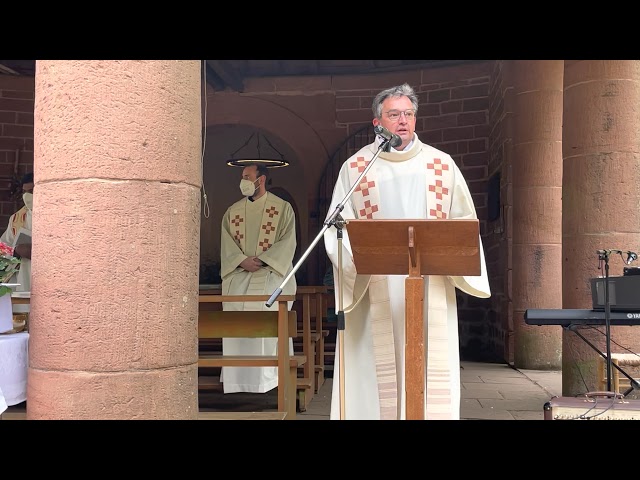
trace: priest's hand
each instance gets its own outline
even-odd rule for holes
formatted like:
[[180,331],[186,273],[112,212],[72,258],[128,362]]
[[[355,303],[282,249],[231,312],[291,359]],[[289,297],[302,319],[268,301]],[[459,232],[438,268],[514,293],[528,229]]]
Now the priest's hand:
[[245,258],[240,264],[240,267],[249,272],[254,272],[260,269],[263,265],[262,261],[254,256]]

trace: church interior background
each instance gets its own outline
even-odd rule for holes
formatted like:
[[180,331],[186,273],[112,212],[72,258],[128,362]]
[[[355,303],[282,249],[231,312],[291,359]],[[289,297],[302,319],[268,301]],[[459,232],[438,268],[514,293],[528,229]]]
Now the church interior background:
[[[297,260],[321,228],[338,170],[349,155],[373,140],[371,103],[377,91],[406,82],[415,87],[420,99],[416,131],[421,140],[450,154],[462,171],[472,193],[478,215],[492,291],[490,300],[458,295],[461,358],[465,360],[516,363],[525,368],[553,369],[577,360],[594,365],[593,355],[558,327],[528,328],[521,317],[526,308],[590,308],[589,278],[599,275],[594,245],[583,239],[597,232],[604,248],[639,249],[637,218],[640,132],[634,113],[640,99],[640,66],[638,61],[486,60],[478,61],[406,60],[202,60],[202,82],[207,94],[202,106],[204,124],[203,182],[209,210],[200,217],[200,283],[219,283],[220,219],[226,207],[239,198],[240,169],[225,164],[255,134],[261,134],[264,155],[281,155],[290,165],[272,170],[269,188],[291,201],[295,209],[298,235]],[[5,222],[19,206],[17,180],[34,166],[34,118],[36,61],[0,61],[0,221]],[[300,285],[322,285],[328,264],[322,243],[316,246],[296,276]],[[616,205],[617,212],[632,210],[630,217],[618,224],[606,223],[597,215],[609,201]],[[626,347],[638,350],[640,335],[623,327]],[[611,273],[620,275],[622,265],[614,264]],[[626,171],[632,179],[614,183]],[[571,254],[581,259],[569,265]]]

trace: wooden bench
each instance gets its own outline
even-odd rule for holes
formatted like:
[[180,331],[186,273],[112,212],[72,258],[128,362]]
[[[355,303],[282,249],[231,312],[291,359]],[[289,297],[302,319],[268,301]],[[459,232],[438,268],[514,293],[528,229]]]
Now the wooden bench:
[[[254,338],[277,337],[278,341],[277,356],[250,355],[246,356],[226,355],[216,352],[199,351],[198,367],[278,367],[278,412],[284,414],[283,419],[296,419],[296,381],[298,368],[304,365],[308,359],[303,355],[289,355],[289,338],[297,336],[297,316],[295,311],[288,311],[286,302],[294,300],[294,296],[281,296],[277,298],[278,311],[228,311],[200,309],[198,319],[198,339],[231,338]],[[263,295],[224,296],[220,295],[199,295],[200,306],[204,303],[237,302],[266,302],[271,296]],[[263,414],[264,419],[273,419],[273,412],[202,412],[200,413],[224,413],[225,419],[250,419],[258,418]],[[208,415],[213,419],[216,415]]]
[[314,329],[312,333],[317,337],[316,344],[315,375],[315,386],[317,394],[324,383],[325,379],[324,375],[325,371],[325,338],[330,334],[329,330],[323,328],[323,318],[327,316],[329,288],[325,286],[315,286],[315,305],[316,309]]
[[[305,411],[312,399],[314,394],[318,392],[324,383],[325,375],[325,339],[330,334],[329,330],[323,329],[323,317],[326,316],[328,302],[327,298],[328,290],[327,286],[298,286],[295,298],[298,303],[293,306],[300,312],[297,335],[292,334],[300,343],[296,343],[296,351],[302,350],[302,354],[307,360],[298,374],[302,375],[297,379],[297,405],[299,411]],[[219,350],[220,346],[215,339],[202,339],[201,344],[214,351]],[[220,295],[221,288],[209,288],[200,290],[200,297]],[[219,388],[212,384],[205,387],[212,390]],[[211,308],[220,309],[220,307],[210,303]],[[311,322],[312,311],[314,320],[312,328]]]
[[[302,353],[310,360],[303,367],[302,377],[297,379],[297,389],[298,407],[301,412],[306,410],[315,393],[318,393],[324,382],[324,339],[330,332],[322,328],[323,317],[326,312],[326,304],[324,297],[327,293],[327,286],[298,286],[296,292],[296,299],[301,301],[301,307]],[[315,301],[314,325],[311,327],[312,309],[312,300]]]
[[325,338],[330,334],[329,330],[323,329],[320,335],[313,331],[313,336],[317,338],[316,343],[317,347],[316,348],[315,375],[315,384],[316,392],[317,394],[325,381],[325,375],[324,377],[325,369]]

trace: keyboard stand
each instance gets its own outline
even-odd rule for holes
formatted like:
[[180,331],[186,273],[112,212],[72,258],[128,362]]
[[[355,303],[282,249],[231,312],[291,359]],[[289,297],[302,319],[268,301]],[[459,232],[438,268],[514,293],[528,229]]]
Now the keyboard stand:
[[[579,325],[571,324],[566,327],[562,327],[567,330],[572,331],[596,352],[606,361],[610,361],[606,354],[602,352],[591,342],[584,336],[580,333],[579,329]],[[632,377],[620,367],[616,363],[611,362],[611,367],[616,369],[630,381],[630,387],[622,394],[624,398],[631,393],[635,387],[636,388],[640,389],[640,383]],[[610,383],[610,377],[611,373],[609,371],[608,386]]]

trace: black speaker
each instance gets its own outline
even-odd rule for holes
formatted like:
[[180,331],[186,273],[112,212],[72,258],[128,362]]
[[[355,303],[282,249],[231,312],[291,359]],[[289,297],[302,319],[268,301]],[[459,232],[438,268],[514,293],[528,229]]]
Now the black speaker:
[[633,266],[635,267],[623,267],[623,276],[631,276],[640,275],[640,267]]

